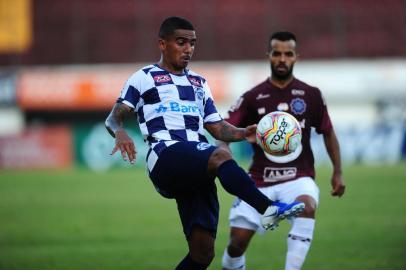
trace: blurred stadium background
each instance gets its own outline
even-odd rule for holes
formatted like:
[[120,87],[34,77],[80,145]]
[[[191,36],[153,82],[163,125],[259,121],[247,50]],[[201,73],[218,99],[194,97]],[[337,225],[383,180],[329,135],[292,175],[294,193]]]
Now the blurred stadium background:
[[[269,66],[265,58],[269,34],[274,31],[289,30],[298,36],[301,59],[296,65],[295,74],[299,78],[323,90],[339,138],[349,191],[345,204],[328,198],[328,158],[319,137],[312,141],[319,168],[326,205],[321,211],[319,241],[329,239],[315,248],[318,252],[332,251],[325,256],[344,254],[344,258],[317,259],[317,253],[310,256],[310,269],[362,269],[406,269],[405,201],[406,107],[406,0],[325,1],[241,0],[206,1],[86,0],[0,0],[0,269],[123,269],[135,265],[135,269],[170,269],[182,255],[185,249],[174,208],[154,193],[144,170],[145,147],[134,123],[128,122],[139,151],[136,168],[127,165],[117,156],[109,157],[114,142],[105,131],[103,123],[126,79],[141,66],[158,60],[157,31],[163,18],[174,15],[183,16],[191,20],[197,30],[198,44],[190,67],[208,78],[219,109],[224,114],[239,95],[269,75]],[[379,227],[358,243],[342,243],[339,236],[348,237],[348,231],[331,235],[330,231],[349,230],[355,225],[328,212],[327,206],[337,207],[338,215],[348,213],[357,199],[363,202],[358,209],[363,215],[356,225],[361,234],[378,221]],[[147,212],[141,216],[137,203],[161,208],[172,233],[176,237],[175,243],[162,250],[159,243],[170,238],[158,230],[167,230]],[[227,237],[226,215],[231,198],[221,192],[224,201],[216,261],[212,269],[219,269],[219,258]],[[250,155],[249,146],[243,143],[234,145],[234,153],[245,165]],[[283,257],[284,241],[280,233],[271,245]],[[162,265],[144,258],[142,245],[156,257],[164,257]],[[252,269],[266,269],[266,259],[259,256],[252,259]],[[108,242],[110,249],[101,249],[102,260],[88,250]],[[126,247],[121,246],[121,255],[113,256],[110,252],[124,238]],[[134,224],[134,232],[127,224],[110,225],[112,219]],[[71,249],[53,249],[56,243],[70,245]],[[72,264],[69,257],[83,254],[78,263]],[[382,204],[374,217],[377,202],[390,203],[389,209]],[[124,218],[118,214],[125,209],[124,216],[137,212],[136,217]],[[266,249],[270,236],[257,245]],[[377,247],[372,253],[365,252],[365,246]],[[379,239],[375,246],[364,239]],[[138,189],[148,195],[142,201]],[[61,205],[73,205],[77,207],[57,209]],[[60,234],[52,234],[59,223]],[[109,213],[102,217],[91,215],[96,212],[100,214]],[[284,261],[276,261],[275,266],[281,267]],[[56,220],[41,225],[51,217]],[[84,218],[83,208],[90,217]],[[351,219],[360,216],[352,212]],[[142,241],[140,249],[133,248]]]

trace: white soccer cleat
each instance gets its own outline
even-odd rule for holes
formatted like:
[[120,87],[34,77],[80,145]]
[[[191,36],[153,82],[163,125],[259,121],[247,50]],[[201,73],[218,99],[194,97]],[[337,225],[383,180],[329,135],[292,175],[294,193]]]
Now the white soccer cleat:
[[275,202],[267,208],[265,212],[261,218],[261,223],[262,227],[266,230],[273,230],[279,226],[279,222],[284,219],[296,216],[304,210],[305,206],[303,202],[296,201],[290,204],[287,204],[279,202]]

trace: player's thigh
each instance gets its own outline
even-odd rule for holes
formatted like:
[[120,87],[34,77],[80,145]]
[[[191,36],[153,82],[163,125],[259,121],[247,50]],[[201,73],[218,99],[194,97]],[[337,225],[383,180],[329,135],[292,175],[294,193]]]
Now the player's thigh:
[[187,239],[189,239],[195,227],[201,228],[208,232],[214,238],[216,237],[219,215],[219,205],[215,183],[213,181],[212,184],[199,190],[194,190],[177,194],[175,198],[184,233]]
[[154,168],[150,174],[151,179],[158,188],[174,195],[179,192],[183,192],[189,190],[194,190],[199,189],[210,182],[214,181],[214,177],[208,175],[207,168],[210,155],[218,148],[207,143],[195,142],[178,142],[164,150],[159,157]]
[[286,203],[290,203],[296,200],[301,197],[315,205],[317,207],[319,200],[319,189],[317,185],[314,180],[310,177],[301,177],[296,180],[287,182],[276,186],[277,190],[277,199],[281,201]]

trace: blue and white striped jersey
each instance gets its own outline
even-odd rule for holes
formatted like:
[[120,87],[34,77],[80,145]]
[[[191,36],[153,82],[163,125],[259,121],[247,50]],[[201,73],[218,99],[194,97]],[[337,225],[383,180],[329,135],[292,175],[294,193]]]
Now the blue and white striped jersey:
[[122,91],[118,101],[127,105],[134,109],[137,114],[140,129],[145,141],[159,154],[155,146],[161,145],[159,148],[168,146],[179,141],[196,141],[207,142],[204,133],[203,124],[221,121],[222,119],[213,102],[213,98],[207,82],[204,78],[190,70],[185,69],[184,74],[180,75],[173,74],[163,69],[156,64],[146,66],[135,73],[128,79]]

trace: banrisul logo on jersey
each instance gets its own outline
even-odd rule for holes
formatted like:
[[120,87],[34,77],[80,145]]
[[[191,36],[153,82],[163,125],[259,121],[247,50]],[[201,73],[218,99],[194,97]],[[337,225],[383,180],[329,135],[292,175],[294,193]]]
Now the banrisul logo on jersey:
[[156,113],[165,113],[169,111],[171,112],[188,113],[199,113],[199,109],[198,106],[194,105],[185,105],[172,101],[174,102],[170,102],[167,104],[160,104],[155,110]]

